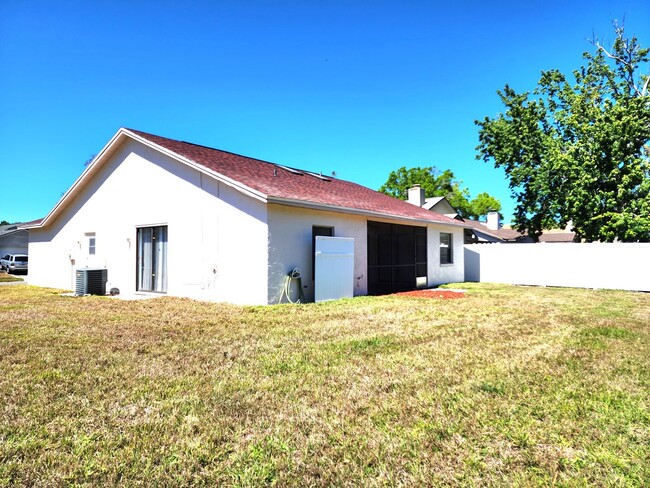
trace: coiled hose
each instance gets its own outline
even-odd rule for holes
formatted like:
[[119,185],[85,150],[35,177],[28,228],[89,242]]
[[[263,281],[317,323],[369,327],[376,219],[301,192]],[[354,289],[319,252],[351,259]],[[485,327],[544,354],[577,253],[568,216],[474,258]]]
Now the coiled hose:
[[[283,296],[286,297],[287,301],[292,304],[301,303],[305,303],[305,297],[302,285],[301,278],[301,274],[299,268],[295,268],[285,277],[285,281],[280,298],[279,303],[282,303]],[[295,301],[291,300],[291,285],[293,280],[296,280],[297,282],[299,293],[299,298]]]

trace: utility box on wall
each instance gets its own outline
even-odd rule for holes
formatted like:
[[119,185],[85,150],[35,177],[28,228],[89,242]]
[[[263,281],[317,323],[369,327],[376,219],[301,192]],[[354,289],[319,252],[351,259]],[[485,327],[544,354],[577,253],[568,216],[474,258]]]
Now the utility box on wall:
[[76,270],[75,291],[75,295],[80,296],[91,294],[94,295],[106,295],[107,269],[93,269],[85,268]]
[[315,240],[315,302],[352,297],[354,284],[354,238],[329,237],[317,236]]

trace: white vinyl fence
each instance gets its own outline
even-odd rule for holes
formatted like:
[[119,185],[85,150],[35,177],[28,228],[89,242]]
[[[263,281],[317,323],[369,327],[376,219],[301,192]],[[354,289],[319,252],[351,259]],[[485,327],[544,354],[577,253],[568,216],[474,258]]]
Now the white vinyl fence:
[[650,291],[650,243],[495,243],[465,245],[465,281],[531,285]]

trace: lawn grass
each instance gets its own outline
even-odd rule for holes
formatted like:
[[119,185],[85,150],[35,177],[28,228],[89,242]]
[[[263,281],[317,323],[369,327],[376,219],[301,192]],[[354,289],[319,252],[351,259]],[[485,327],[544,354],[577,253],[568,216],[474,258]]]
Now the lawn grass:
[[480,485],[647,486],[650,479],[650,295],[639,293],[467,284],[467,297],[455,301],[407,297],[363,297],[320,304],[247,307],[204,303],[170,297],[131,302],[101,297],[63,298],[57,291],[29,286],[0,288],[0,486],[103,485],[317,486]]
[[0,283],[7,282],[12,282],[25,281],[21,278],[17,276],[12,275],[6,272],[1,272],[0,270]]

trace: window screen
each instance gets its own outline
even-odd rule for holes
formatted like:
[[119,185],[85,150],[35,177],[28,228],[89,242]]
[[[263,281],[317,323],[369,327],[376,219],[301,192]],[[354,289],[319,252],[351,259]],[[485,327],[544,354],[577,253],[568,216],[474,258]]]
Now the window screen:
[[368,239],[367,243],[368,255],[368,286],[369,294],[376,295],[416,289],[419,278],[427,279],[427,227],[409,226],[379,222],[368,221]]

